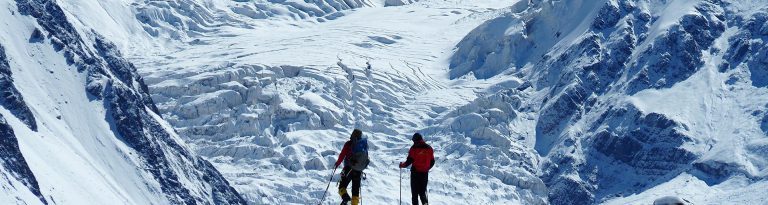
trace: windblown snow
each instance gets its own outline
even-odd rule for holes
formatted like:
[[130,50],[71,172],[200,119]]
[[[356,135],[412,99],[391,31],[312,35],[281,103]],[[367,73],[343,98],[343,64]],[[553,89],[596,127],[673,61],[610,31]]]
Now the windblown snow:
[[[405,204],[410,203],[408,170],[396,168],[405,159],[412,134],[419,131],[436,150],[437,163],[430,173],[429,194],[431,204],[650,204],[664,196],[674,196],[692,204],[760,204],[766,200],[768,160],[768,3],[757,0],[534,0],[512,1],[476,0],[249,0],[227,1],[203,0],[93,0],[69,1],[19,0],[0,2],[0,94],[0,134],[12,137],[0,141],[4,193],[0,200],[9,203],[233,204],[317,204],[326,193],[324,204],[339,204],[334,175],[329,192],[324,191],[338,153],[354,128],[362,129],[371,146],[371,162],[361,189],[363,204],[398,204],[400,193]],[[61,16],[45,17],[53,11],[25,14],[20,2],[61,6]],[[78,37],[66,38],[44,20],[72,26]]]

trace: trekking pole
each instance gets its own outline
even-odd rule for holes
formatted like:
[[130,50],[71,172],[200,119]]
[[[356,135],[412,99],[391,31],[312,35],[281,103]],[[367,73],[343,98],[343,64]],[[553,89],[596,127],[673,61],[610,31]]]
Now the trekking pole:
[[363,181],[367,179],[367,175],[363,172],[361,170],[361,177],[362,179],[360,183],[360,187],[359,196],[358,196],[360,201],[360,205],[363,205],[363,201],[362,192],[363,189],[362,182]]
[[359,196],[358,196],[360,201],[360,205],[363,205],[362,189],[362,179],[361,181],[360,188],[361,186],[360,191]]
[[336,170],[339,167],[335,167],[332,172],[329,178],[329,180],[326,188],[323,194],[323,196],[319,202],[318,201],[318,205],[321,205],[323,203],[331,182],[332,182],[333,176],[334,175]]
[[402,203],[402,168],[400,168],[399,171],[399,205],[403,204]]

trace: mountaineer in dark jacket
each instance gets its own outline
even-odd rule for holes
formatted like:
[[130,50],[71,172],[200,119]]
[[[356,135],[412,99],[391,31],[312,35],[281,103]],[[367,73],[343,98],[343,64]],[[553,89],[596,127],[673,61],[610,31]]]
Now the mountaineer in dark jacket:
[[410,149],[407,159],[405,162],[400,163],[400,168],[411,166],[411,181],[412,205],[418,205],[419,199],[420,198],[423,205],[428,205],[428,201],[426,193],[428,181],[428,171],[434,166],[435,162],[433,151],[433,148],[425,142],[421,134],[416,133],[411,137],[414,144]]
[[[353,146],[360,140],[362,140],[362,130],[354,129],[350,137],[350,140],[345,143],[340,153],[336,163],[335,162],[335,167],[339,167],[344,162],[344,167],[341,174],[341,180],[339,184],[339,192],[338,192],[342,199],[341,205],[345,205],[351,201],[353,205],[358,205],[359,201],[362,171],[353,169],[354,164],[357,163],[353,158]],[[347,186],[352,182],[352,198],[347,192]]]

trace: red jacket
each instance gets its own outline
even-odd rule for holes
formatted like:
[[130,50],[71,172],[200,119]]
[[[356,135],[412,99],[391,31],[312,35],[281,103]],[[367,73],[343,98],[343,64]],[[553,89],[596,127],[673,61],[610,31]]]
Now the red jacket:
[[347,141],[344,145],[341,152],[338,157],[337,162],[336,160],[335,166],[337,167],[344,161],[350,157],[352,153],[351,146],[351,141]]
[[427,144],[422,140],[417,142],[410,148],[408,156],[404,166],[414,165],[411,168],[413,172],[418,172],[425,173],[429,171],[433,167],[435,163],[434,157],[433,148]]

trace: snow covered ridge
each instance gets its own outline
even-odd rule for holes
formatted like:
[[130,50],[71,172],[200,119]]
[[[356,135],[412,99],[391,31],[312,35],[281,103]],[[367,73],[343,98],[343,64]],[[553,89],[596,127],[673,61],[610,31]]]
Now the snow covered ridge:
[[[0,121],[0,132],[2,136],[3,174],[17,177],[1,183],[6,190],[15,189],[0,196],[1,203],[47,204],[82,204],[87,203],[118,204],[245,204],[243,199],[211,164],[190,152],[168,124],[156,114],[157,110],[134,66],[123,58],[115,46],[89,29],[76,28],[55,1],[43,0],[21,0],[0,2],[0,15],[5,27],[0,36],[0,81],[3,97]],[[29,192],[18,189],[18,182],[29,188]],[[38,197],[30,199],[26,193],[31,193]]]
[[387,6],[399,6],[412,3],[417,0],[326,0],[308,1],[286,0],[277,1],[255,0],[222,1],[202,0],[140,0],[132,4],[136,17],[143,25],[146,32],[155,37],[163,35],[175,39],[193,38],[207,35],[223,26],[229,26],[247,28],[260,25],[255,20],[268,20],[281,19],[306,20],[321,22],[332,20],[345,15],[343,11],[364,7]]
[[[3,137],[0,141],[0,159],[2,163],[2,172],[9,174],[12,178],[7,177],[2,186],[4,190],[15,190],[20,193],[13,185],[14,180],[20,182],[29,189],[30,192],[40,199],[41,203],[47,203],[44,197],[41,193],[39,186],[35,177],[28,166],[26,161],[19,148],[18,142],[12,128],[7,122],[3,115],[0,113],[0,137]],[[0,44],[0,84],[2,87],[0,98],[0,106],[8,108],[31,129],[37,130],[34,118],[18,92],[13,85],[11,77],[11,73],[4,47]]]
[[[632,203],[649,203],[660,190],[654,190],[675,178],[691,175],[707,184],[707,191],[719,190],[719,185],[730,180],[749,179],[748,187],[765,180],[768,175],[766,144],[766,75],[768,64],[766,45],[768,3],[756,1],[645,1],[623,0],[595,1],[543,1],[522,2],[505,15],[488,21],[463,38],[451,60],[450,78],[458,78],[468,75],[481,79],[520,78],[533,88],[525,90],[529,97],[520,104],[530,107],[535,127],[533,148],[542,158],[540,177],[549,189],[549,202],[555,204],[586,204],[616,201],[620,203],[624,196],[639,195]],[[712,202],[713,198],[703,197],[676,184],[670,184],[695,203]]]

